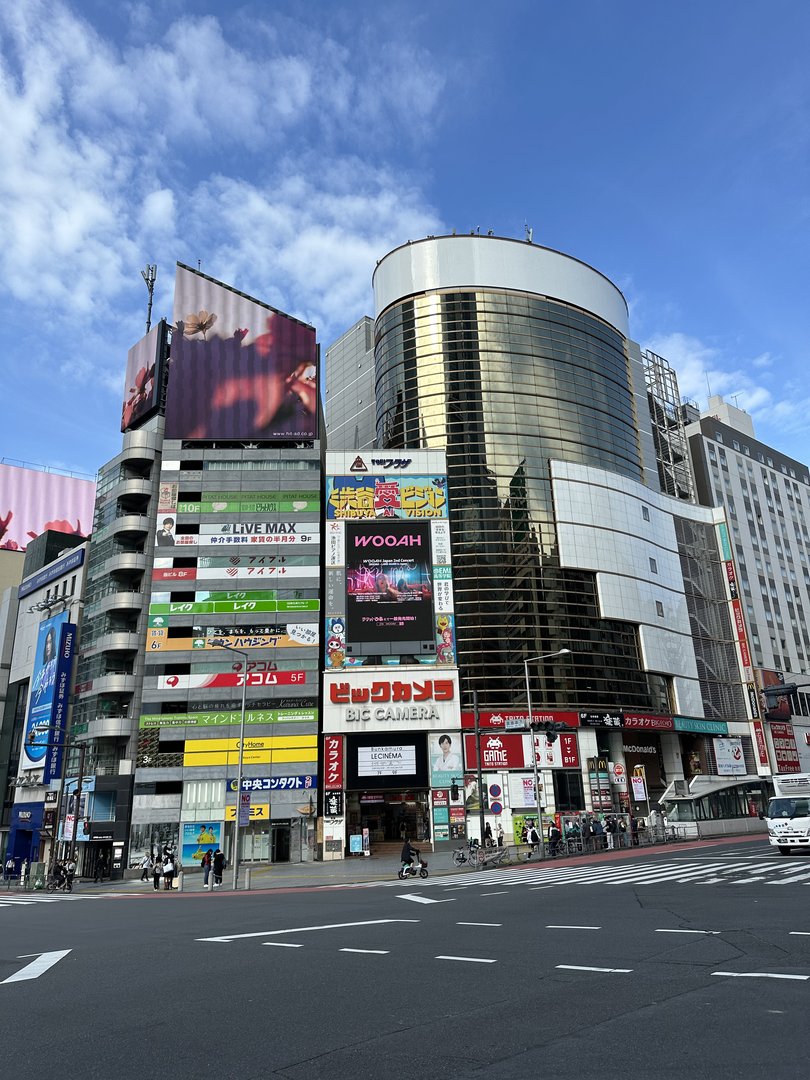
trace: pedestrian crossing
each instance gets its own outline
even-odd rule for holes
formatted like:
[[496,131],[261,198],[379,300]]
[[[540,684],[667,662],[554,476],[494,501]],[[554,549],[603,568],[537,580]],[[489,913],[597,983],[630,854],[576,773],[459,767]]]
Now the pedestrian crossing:
[[109,893],[89,894],[74,893],[70,894],[49,894],[38,892],[0,892],[0,908],[27,907],[31,908],[40,905],[55,904],[78,901],[106,899],[111,897],[129,895],[120,893],[114,894]]
[[[485,888],[496,885],[501,889],[513,886],[611,885],[699,885],[734,886],[756,884],[767,886],[810,885],[810,859],[789,861],[770,857],[717,858],[687,857],[674,860],[624,860],[619,863],[604,863],[573,866],[535,865],[493,869],[438,876],[410,883],[420,888],[428,886],[460,892],[465,888]],[[377,886],[402,888],[405,883],[399,881],[367,883],[369,887]]]

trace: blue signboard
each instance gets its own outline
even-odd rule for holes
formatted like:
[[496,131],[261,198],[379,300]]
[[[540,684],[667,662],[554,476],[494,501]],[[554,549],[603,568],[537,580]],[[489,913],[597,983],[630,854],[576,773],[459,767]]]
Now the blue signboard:
[[[272,791],[309,789],[317,787],[317,776],[312,774],[295,776],[251,777],[242,777],[242,792],[259,791]],[[228,790],[235,792],[237,788],[237,778],[232,778],[227,781]]]
[[22,582],[18,589],[18,598],[21,599],[52,581],[63,576],[84,563],[86,549],[82,546],[63,558],[39,571]]
[[44,776],[45,782],[60,778],[64,745],[64,735],[69,705],[77,632],[76,624],[66,623],[61,627],[50,726],[50,736]]
[[48,743],[54,741],[51,728],[59,662],[60,641],[62,629],[68,623],[69,615],[66,610],[43,622],[39,627],[33,672],[31,681],[24,744],[23,768],[43,767],[48,753]]

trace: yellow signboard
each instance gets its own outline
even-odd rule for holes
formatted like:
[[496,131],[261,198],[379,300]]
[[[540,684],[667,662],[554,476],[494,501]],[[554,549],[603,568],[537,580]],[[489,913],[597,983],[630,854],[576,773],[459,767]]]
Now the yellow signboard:
[[[246,737],[244,741],[243,764],[264,764],[302,762],[317,762],[317,735],[278,735],[280,736]],[[237,766],[239,759],[239,739],[213,739],[185,740],[183,767],[218,766],[222,765]]]
[[[250,821],[263,820],[269,820],[270,816],[270,807],[269,803],[255,804],[251,802],[250,811]],[[237,808],[236,805],[225,806],[225,821],[235,821]]]

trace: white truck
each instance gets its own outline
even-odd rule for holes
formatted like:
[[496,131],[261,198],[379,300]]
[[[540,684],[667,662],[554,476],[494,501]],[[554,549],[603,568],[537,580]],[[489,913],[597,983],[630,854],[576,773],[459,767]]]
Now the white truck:
[[793,850],[803,848],[810,851],[810,774],[783,774],[772,776],[775,795],[769,801],[767,811],[762,816],[767,823],[769,844],[778,848],[780,855],[789,856]]

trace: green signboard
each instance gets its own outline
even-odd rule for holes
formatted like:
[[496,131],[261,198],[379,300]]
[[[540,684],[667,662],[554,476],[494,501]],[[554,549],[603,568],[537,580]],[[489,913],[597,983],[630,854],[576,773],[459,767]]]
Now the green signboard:
[[[241,712],[237,710],[225,710],[216,712],[206,712],[179,714],[156,714],[140,715],[139,726],[140,730],[169,727],[210,727],[234,725],[241,723]],[[255,724],[298,723],[313,724],[317,722],[317,709],[281,709],[279,710],[246,710],[245,721],[246,725]]]
[[300,491],[230,492],[207,492],[205,501],[180,501],[177,505],[177,513],[263,513],[320,511],[320,496],[316,490]]
[[708,719],[674,716],[674,720],[675,730],[679,731],[705,734],[724,735],[728,735],[728,726],[726,722]]

